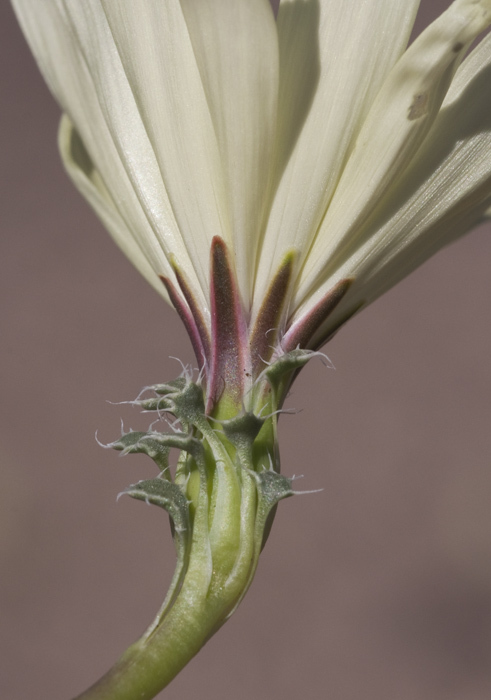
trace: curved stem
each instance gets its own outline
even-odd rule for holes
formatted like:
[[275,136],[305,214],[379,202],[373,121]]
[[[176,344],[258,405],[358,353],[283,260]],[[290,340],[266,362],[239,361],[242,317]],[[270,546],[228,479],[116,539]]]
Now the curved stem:
[[182,589],[163,621],[150,636],[133,644],[101,679],[74,700],[150,700],[171,682],[180,671],[196,654],[226,618],[230,602],[204,596],[197,600],[185,581]]

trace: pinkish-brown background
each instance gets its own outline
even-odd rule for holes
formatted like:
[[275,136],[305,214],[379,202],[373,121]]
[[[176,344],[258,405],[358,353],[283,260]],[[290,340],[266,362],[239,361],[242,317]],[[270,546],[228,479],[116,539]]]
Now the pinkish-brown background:
[[[282,455],[285,474],[304,473],[303,489],[323,487],[324,492],[282,502],[253,587],[235,616],[163,694],[167,700],[214,699],[453,700],[488,700],[491,696],[491,238],[488,226],[450,247],[347,326],[327,348],[336,372],[314,361],[301,375],[289,404],[305,411],[282,419]],[[135,428],[141,419],[127,408],[106,403],[134,397],[142,385],[174,377],[180,366],[169,355],[192,361],[189,344],[178,320],[122,257],[62,172],[55,145],[58,114],[15,23],[9,4],[3,0],[0,10],[1,167],[0,524],[0,697],[4,700],[66,700],[92,683],[141,632],[158,608],[173,568],[174,556],[165,514],[138,502],[115,497],[127,484],[154,473],[144,458],[123,458],[99,448],[93,434],[108,442],[118,434],[120,417]],[[438,14],[447,2],[425,1],[419,26]]]

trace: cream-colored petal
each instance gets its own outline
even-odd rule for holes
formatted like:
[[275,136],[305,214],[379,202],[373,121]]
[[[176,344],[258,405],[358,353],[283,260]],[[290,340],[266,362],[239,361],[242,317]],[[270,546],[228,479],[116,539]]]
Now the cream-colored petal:
[[[46,80],[56,98],[75,126],[121,217],[155,272],[159,274],[169,274],[168,256],[175,255],[185,270],[190,284],[204,306],[208,292],[208,263],[202,256],[197,256],[195,266],[200,279],[198,283],[187,249],[177,225],[153,150],[148,138],[101,7],[95,2],[80,4],[62,0],[13,0],[13,4],[24,32]],[[100,66],[94,68],[97,59],[91,52],[89,36],[98,41],[97,51],[103,58]],[[191,241],[191,254],[195,248]]]
[[388,197],[388,190],[404,172],[433,124],[457,67],[470,44],[491,22],[491,0],[457,0],[441,16],[420,35],[398,62],[382,87],[359,134],[358,139],[310,253],[302,275],[299,298],[315,287],[328,271],[336,267],[345,250],[355,246],[368,218],[384,197]]
[[[211,116],[189,34],[179,0],[146,0],[142,2],[115,2],[111,0],[67,0],[84,48],[85,54],[99,91],[106,96],[104,107],[110,120],[114,120],[114,135],[123,134],[128,148],[130,126],[125,124],[125,102],[118,98],[121,87],[130,86],[142,124],[156,157],[174,215],[192,260],[199,272],[200,280],[208,274],[210,244],[213,236],[220,235],[231,245],[230,217],[219,150]],[[138,150],[132,151],[127,155],[144,168],[145,162],[139,163]],[[113,34],[114,54],[107,34]]]
[[277,18],[280,50],[280,87],[275,169],[277,189],[260,258],[255,290],[255,304],[259,306],[272,274],[277,268],[286,250],[296,247],[302,255],[306,253],[329,202],[363,119],[388,73],[406,47],[419,1],[369,0],[358,2],[343,0],[282,0]]
[[316,291],[297,311],[297,317],[304,313],[342,278],[354,277],[355,281],[336,313],[326,326],[332,326],[351,308],[355,308],[360,302],[369,303],[400,280],[446,244],[454,240],[482,221],[491,204],[491,35],[488,35],[466,59],[458,70],[439,114],[413,162],[402,178],[389,190],[388,195],[368,220],[352,248],[347,250],[334,269],[328,273]]
[[202,80],[218,142],[230,207],[233,248],[239,284],[246,306],[250,303],[257,245],[264,224],[265,210],[268,200],[269,169],[275,132],[278,89],[278,46],[276,25],[269,0],[180,0]]
[[[58,139],[59,148],[63,163],[74,185],[90,204],[118,246],[142,275],[166,301],[170,302],[164,286],[158,275],[143,253],[135,238],[127,226],[110,195],[99,173],[95,168],[80,137],[67,116],[63,115],[60,124]],[[170,268],[161,270],[169,276],[173,274]]]

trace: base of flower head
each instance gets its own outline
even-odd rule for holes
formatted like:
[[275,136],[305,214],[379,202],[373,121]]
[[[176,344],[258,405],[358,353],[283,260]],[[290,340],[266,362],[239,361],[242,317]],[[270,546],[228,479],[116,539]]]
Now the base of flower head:
[[[255,387],[251,410],[242,409],[219,420],[206,414],[205,388],[186,371],[177,380],[148,387],[134,403],[145,411],[173,419],[171,432],[160,432],[152,427],[148,432],[130,431],[108,446],[125,454],[144,453],[153,460],[159,472],[156,477],[133,484],[123,492],[134,498],[165,508],[171,518],[178,559],[176,574],[164,607],[156,624],[160,624],[169,605],[180,592],[188,572],[198,560],[203,595],[208,596],[219,590],[224,602],[224,615],[228,616],[245,593],[255,571],[271,512],[279,501],[294,494],[291,481],[280,474],[279,453],[277,442],[278,398],[283,396],[282,384],[315,354],[309,351],[295,350],[272,362],[259,377]],[[170,449],[178,449],[180,454],[174,476],[169,466]]]
[[[109,446],[126,454],[142,452],[151,458],[158,469],[158,476],[131,485],[123,493],[163,508],[169,513],[177,552],[177,565],[175,575],[163,608],[146,634],[151,634],[161,625],[180,596],[189,594],[189,581],[193,582],[192,596],[195,601],[213,599],[216,607],[216,624],[220,625],[233,612],[245,593],[253,577],[269,523],[271,512],[279,501],[293,494],[291,481],[279,473],[279,455],[276,439],[277,414],[274,405],[274,397],[284,375],[307,361],[306,354],[296,353],[290,359],[290,365],[284,360],[268,367],[260,381],[262,391],[256,388],[255,408],[230,414],[219,420],[206,415],[206,389],[186,372],[176,380],[150,387],[134,403],[144,410],[173,419],[171,432],[160,432],[152,427],[148,432],[132,431],[124,434]],[[174,475],[169,465],[170,449],[178,449],[180,453]]]
[[[297,350],[318,350],[346,319],[341,317],[336,324],[326,325],[327,320],[350,289],[353,280],[343,279],[324,295],[313,308],[303,314],[291,314],[289,308],[295,284],[295,271],[298,260],[298,251],[287,251],[270,283],[261,304],[251,317],[242,304],[232,258],[225,243],[219,236],[214,236],[210,251],[210,270],[209,311],[200,308],[183,271],[173,259],[173,267],[178,287],[168,278],[161,277],[171,299],[185,325],[193,345],[206,391],[206,412],[221,420],[232,411],[238,410],[254,396],[258,380],[273,361]],[[277,407],[281,405],[288,388],[288,382],[282,382],[285,392],[282,397],[277,396]],[[358,309],[354,308],[348,313],[348,317]],[[204,320],[210,318],[209,324]]]

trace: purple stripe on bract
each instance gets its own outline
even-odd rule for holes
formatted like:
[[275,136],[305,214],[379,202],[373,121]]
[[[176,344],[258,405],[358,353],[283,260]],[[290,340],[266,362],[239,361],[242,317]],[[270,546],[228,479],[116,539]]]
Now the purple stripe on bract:
[[174,258],[171,263],[182,293],[188,305],[201,341],[203,356],[197,360],[202,364],[204,355],[204,362],[209,368],[211,360],[211,343],[210,334],[203,315],[200,308],[182,271],[177,264]]
[[285,353],[298,348],[306,349],[311,347],[310,344],[315,334],[340,302],[350,287],[353,281],[352,279],[345,279],[337,283],[307,314],[303,316],[290,327],[283,338],[282,347]]
[[250,336],[250,350],[253,376],[257,377],[271,358],[276,348],[277,342],[282,333],[287,307],[295,257],[295,252],[291,251],[284,258],[266,294]]
[[224,241],[216,235],[212,240],[211,253],[210,296],[212,320],[212,357],[208,389],[208,400],[207,413],[211,412],[215,404],[224,393],[240,407],[246,381],[250,375],[250,369],[247,361],[246,334],[246,326],[241,305],[234,271]]
[[206,365],[206,357],[199,331],[194,318],[185,300],[181,296],[171,281],[164,276],[160,276],[160,278],[166,288],[170,299],[179,316],[183,322],[192,344],[200,370]]

